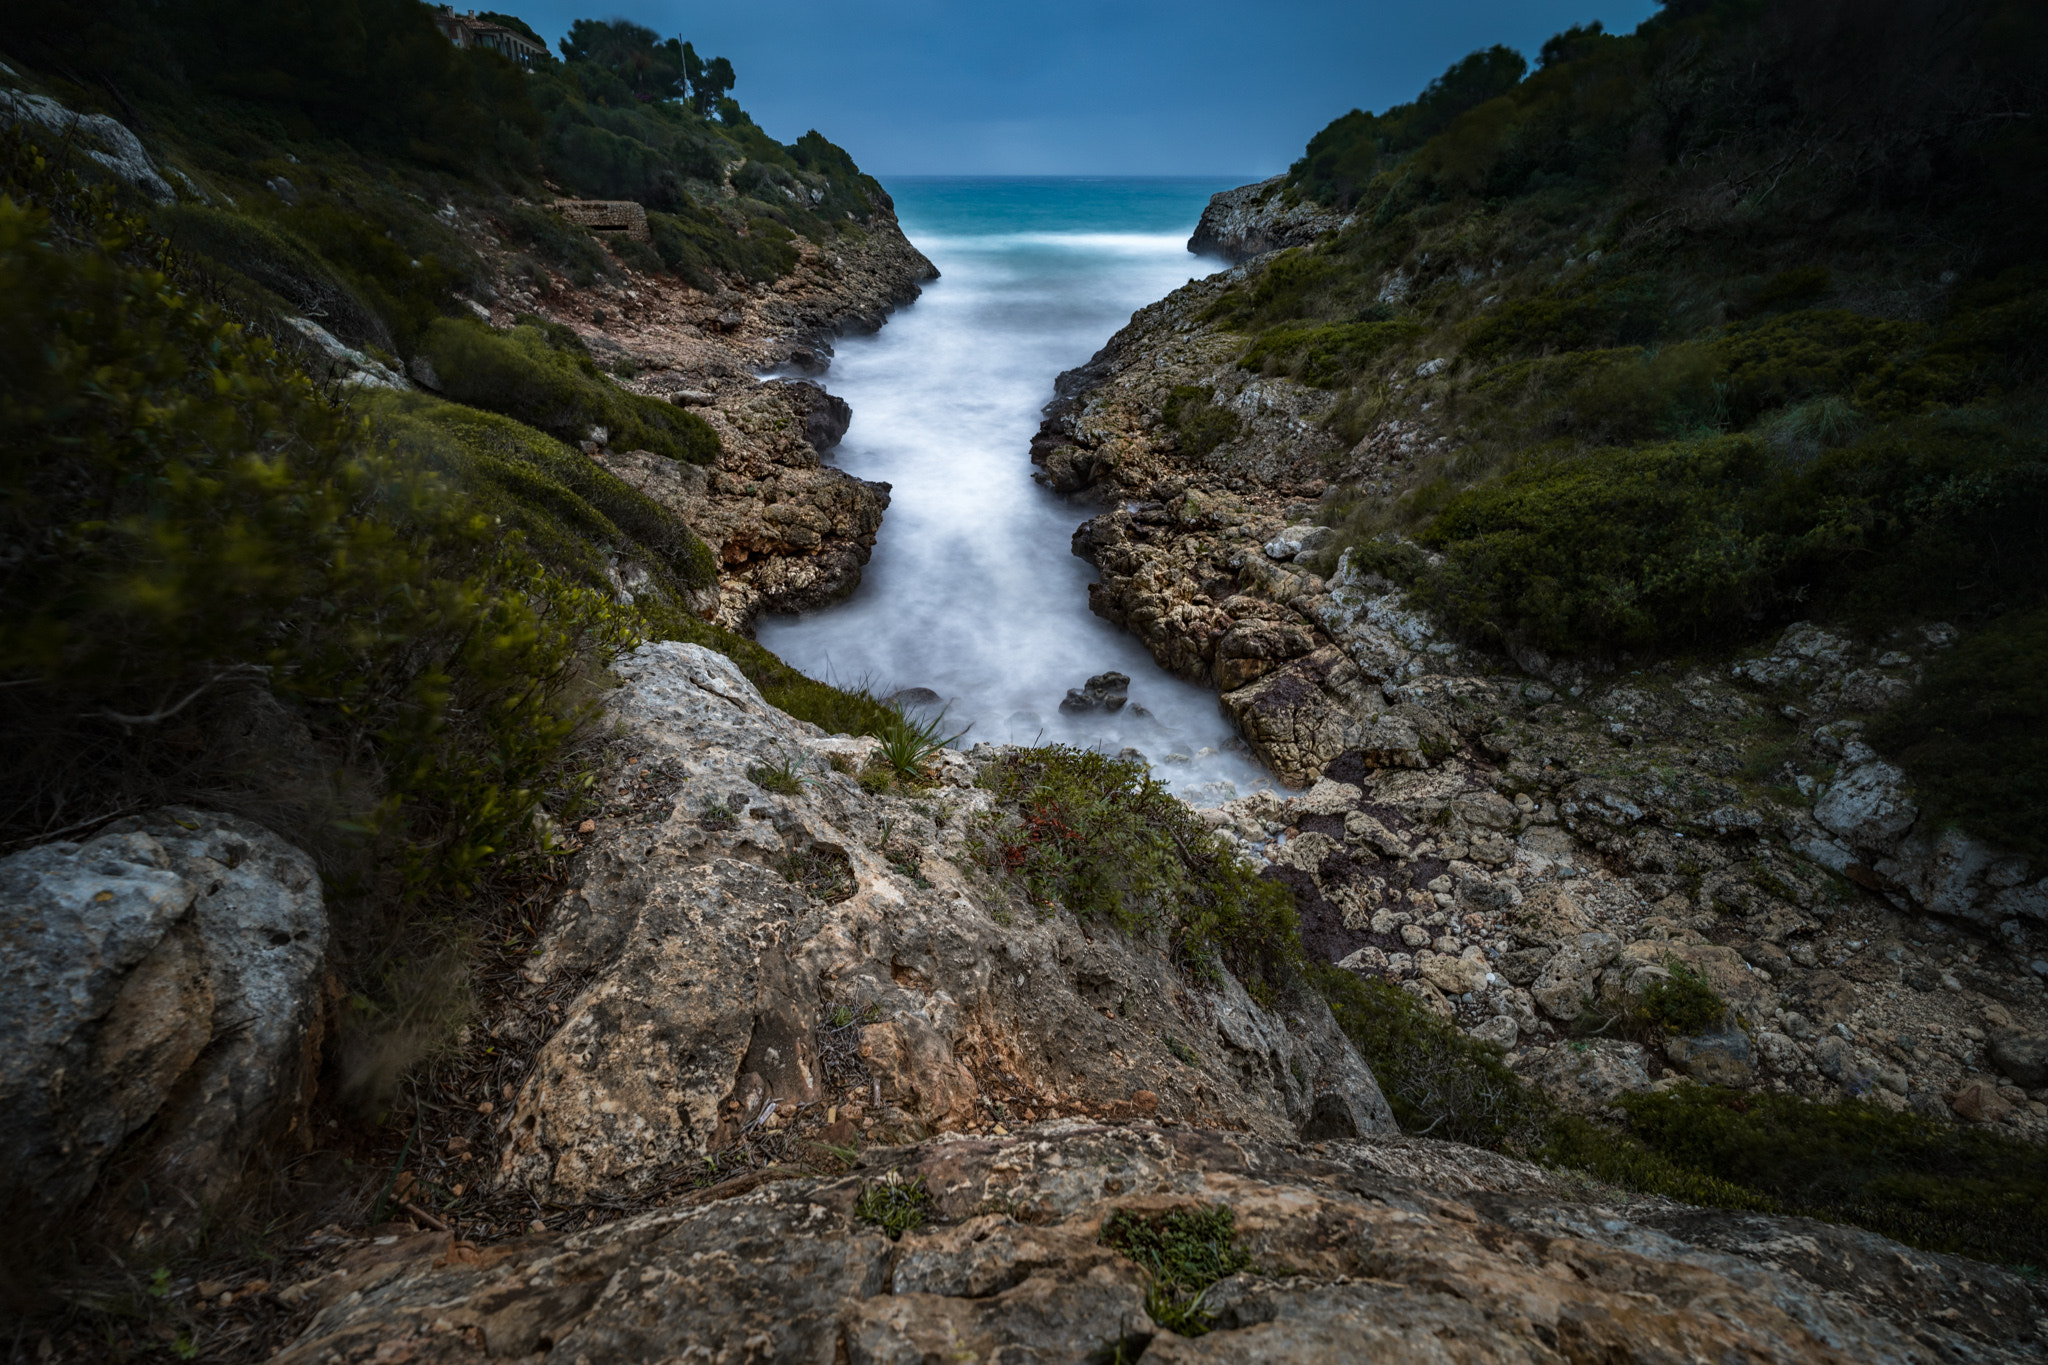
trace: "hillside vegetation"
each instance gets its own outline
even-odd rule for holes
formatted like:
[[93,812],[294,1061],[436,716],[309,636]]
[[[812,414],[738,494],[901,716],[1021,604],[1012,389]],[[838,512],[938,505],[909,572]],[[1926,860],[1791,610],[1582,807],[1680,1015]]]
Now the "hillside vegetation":
[[2039,854],[2043,802],[2041,614],[2048,564],[2048,443],[2042,367],[2048,352],[2048,267],[2043,267],[2043,169],[2048,167],[2048,25],[2038,7],[2002,0],[1850,4],[1821,0],[1675,0],[1630,36],[1576,28],[1546,43],[1537,69],[1500,47],[1472,54],[1406,106],[1343,116],[1314,138],[1280,190],[1353,215],[1334,238],[1271,259],[1216,304],[1210,316],[1246,336],[1240,365],[1333,391],[1327,426],[1349,447],[1396,419],[1448,436],[1448,453],[1386,467],[1347,494],[1345,544],[1472,639],[1550,654],[1624,658],[1719,649],[1818,613],[1877,635],[1917,619],[1961,625],[1996,667],[1942,669],[1884,729],[1937,806],[1988,837]]
[[[731,65],[688,56],[680,82],[635,91],[635,74],[684,47],[625,22],[579,22],[564,60],[524,73],[496,54],[453,49],[414,0],[249,7],[182,3],[16,6],[0,19],[0,94],[21,88],[142,131],[176,198],[157,203],[104,174],[91,138],[23,122],[0,125],[0,414],[10,434],[0,466],[0,851],[92,830],[117,815],[178,801],[250,815],[314,854],[332,894],[340,978],[350,994],[340,1055],[374,1055],[373,1097],[462,1018],[470,949],[496,906],[547,866],[605,761],[591,723],[611,659],[644,639],[688,639],[726,651],[777,705],[838,731],[897,733],[907,722],[875,699],[818,683],[692,612],[717,579],[712,555],[683,522],[574,449],[597,426],[627,447],[702,465],[718,458],[718,433],[693,413],[615,385],[572,330],[529,314],[502,332],[477,319],[503,267],[478,246],[510,243],[536,288],[621,274],[615,250],[545,209],[556,191],[637,198],[649,208],[653,244],[618,243],[636,271],[670,271],[715,294],[791,269],[798,242],[868,232],[887,196],[819,134],[778,145],[730,99]],[[299,317],[400,373],[431,376],[430,393],[333,384]]]

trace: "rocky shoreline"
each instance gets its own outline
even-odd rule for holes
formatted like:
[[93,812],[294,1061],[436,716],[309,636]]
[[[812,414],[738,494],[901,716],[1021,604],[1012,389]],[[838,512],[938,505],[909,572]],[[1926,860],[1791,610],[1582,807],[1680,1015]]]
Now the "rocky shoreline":
[[[1240,340],[1201,318],[1223,288],[1263,268],[1267,257],[1190,284],[1141,312],[1085,366],[1062,376],[1031,452],[1047,485],[1110,505],[1075,531],[1073,551],[1099,569],[1090,609],[1131,631],[1169,672],[1213,687],[1252,750],[1301,795],[1248,797],[1205,816],[1296,889],[1308,938],[1327,959],[1397,982],[1438,1013],[1504,1048],[1514,1065],[1570,1106],[1595,1113],[1619,1094],[1694,1079],[1828,1098],[1851,1094],[1948,1120],[1995,1123],[2048,1139],[2048,870],[1922,819],[1903,773],[1861,740],[1865,721],[1906,696],[1923,666],[1956,638],[1943,622],[1906,622],[1874,644],[1811,621],[1788,627],[1774,645],[1718,661],[1639,667],[1484,654],[1452,640],[1388,582],[1332,556],[1329,508],[1338,485],[1387,497],[1406,485],[1418,455],[1456,438],[1412,406],[1395,406],[1348,450],[1318,426],[1330,394],[1235,367]],[[1676,969],[1703,976],[1732,1009],[1723,1026],[1659,1050],[1623,1040],[1571,1041],[1579,1019],[1624,1013]],[[1281,204],[1270,183],[1217,195],[1190,250],[1227,238],[1239,251],[1335,228]],[[1175,393],[1210,393],[1235,433],[1198,451],[1168,416]],[[1749,756],[1764,731],[1779,739],[1767,771]]]
[[633,390],[689,407],[717,430],[724,448],[715,467],[699,468],[597,443],[592,458],[675,514],[710,548],[720,568],[715,599],[697,604],[701,613],[724,627],[749,635],[758,614],[808,611],[841,600],[857,587],[888,503],[888,485],[860,480],[822,461],[848,427],[850,409],[808,378],[757,381],[755,373],[778,368],[821,376],[829,366],[835,336],[879,329],[890,310],[913,301],[938,271],[904,236],[892,213],[884,208],[862,233],[822,248],[800,238],[797,268],[774,283],[714,297],[665,276],[578,290],[563,278],[545,295],[508,293],[491,312],[498,326],[529,310],[575,328],[597,360]]

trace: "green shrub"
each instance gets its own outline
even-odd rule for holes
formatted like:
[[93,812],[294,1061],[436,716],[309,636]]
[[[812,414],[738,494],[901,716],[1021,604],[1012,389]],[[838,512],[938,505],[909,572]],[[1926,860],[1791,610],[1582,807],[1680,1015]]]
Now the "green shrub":
[[728,275],[753,282],[768,282],[788,272],[795,265],[796,253],[785,241],[753,236],[742,237],[714,210],[693,205],[679,205],[674,213],[650,213],[649,221],[654,250],[665,266],[699,289],[715,290],[718,275]]
[[1789,1096],[1686,1086],[1666,1093],[1624,1096],[1634,1138],[1670,1161],[1753,1191],[1787,1211],[1856,1224],[1924,1249],[1956,1253],[1995,1263],[2038,1267],[2048,1263],[2048,1152],[2025,1140],[1854,1101],[1825,1105]]
[[1237,1243],[1233,1209],[1221,1204],[1204,1209],[1182,1208],[1153,1214],[1117,1209],[1104,1221],[1099,1241],[1127,1257],[1148,1271],[1147,1313],[1157,1325],[1185,1336],[1198,1336],[1209,1330],[1214,1317],[1201,1306],[1204,1293],[1217,1281],[1251,1268],[1251,1257]]
[[1329,1005],[1339,1025],[1369,1063],[1402,1129],[1496,1150],[1532,1151],[1541,1146],[1551,1117],[1549,1107],[1504,1065],[1496,1051],[1426,1011],[1412,998],[1380,978],[1367,978],[1321,963],[1313,969],[1313,983]]
[[520,532],[528,549],[556,569],[599,591],[612,590],[607,561],[615,556],[634,560],[647,570],[672,606],[684,591],[715,584],[717,567],[709,549],[674,515],[564,443],[509,418],[416,393],[376,395],[362,402],[376,429],[409,463],[440,473],[498,527]]
[[1548,349],[1573,350],[1644,344],[1657,338],[1669,312],[1666,285],[1654,275],[1635,275],[1602,282],[1592,290],[1575,286],[1507,302],[1479,317],[1466,331],[1465,346],[1468,353],[1482,358]]
[[716,459],[721,447],[715,430],[700,418],[679,407],[621,389],[601,373],[572,330],[526,318],[508,332],[500,333],[472,319],[440,318],[427,329],[421,350],[432,362],[449,399],[509,416],[570,442],[586,439],[592,428],[604,427],[617,449],[646,449],[675,460],[704,465]]
[[1966,637],[1951,653],[1936,657],[1910,701],[1874,724],[1872,741],[1906,768],[1914,780],[1916,798],[1934,824],[1957,824],[1971,834],[2038,860],[2048,860],[2048,835],[2040,816],[2048,807],[2048,610],[2038,606],[2006,614]]
[[1243,427],[1237,415],[1213,403],[1213,389],[1207,386],[1181,385],[1172,389],[1163,409],[1163,417],[1169,428],[1176,433],[1181,452],[1189,457],[1199,459],[1205,457],[1218,446],[1236,437]]
[[525,246],[541,259],[561,267],[575,285],[585,288],[614,273],[604,249],[588,231],[568,221],[559,214],[525,204],[510,203],[497,206],[492,212],[508,238]]
[[1646,1025],[1680,1036],[1700,1035],[1718,1027],[1727,1016],[1728,1006],[1699,973],[1684,964],[1673,961],[1668,964],[1670,976],[1644,990],[1636,1008],[1638,1016]]
[[1385,320],[1304,327],[1277,327],[1264,331],[1237,362],[1245,369],[1270,375],[1285,374],[1313,387],[1332,388],[1355,382],[1363,371],[1385,353],[1415,340],[1426,330],[1414,320]]
[[[288,311],[317,320],[341,340],[357,348],[374,346],[392,354],[397,344],[384,320],[313,248],[276,226],[236,212],[183,203],[160,212],[158,224],[178,250],[203,261],[209,270],[246,279],[281,302]],[[271,306],[252,300],[244,304],[253,312],[269,311]]]
[[1255,995],[1270,1000],[1298,977],[1301,954],[1290,895],[1281,887],[1256,877],[1219,838],[1195,821],[1192,811],[1152,778],[1142,762],[1062,746],[1015,751],[984,766],[979,782],[995,794],[996,808],[977,825],[976,840],[990,872],[1017,881],[1033,903],[1062,906],[1081,919],[1104,919],[1128,935],[1164,934],[1174,958],[1196,977],[1213,977],[1219,965],[1230,969]]
[[664,262],[651,246],[636,239],[620,235],[613,240],[610,245],[613,255],[639,273],[651,275],[660,273],[664,267]]
[[255,680],[299,709],[320,739],[374,760],[375,789],[347,813],[355,828],[384,843],[382,862],[412,894],[468,892],[499,856],[529,839],[529,819],[583,714],[573,698],[577,677],[632,640],[631,622],[608,598],[554,574],[432,478],[402,467],[268,346],[149,266],[162,244],[17,143],[5,149],[10,190],[41,201],[36,209],[0,197],[0,283],[11,303],[0,323],[0,414],[12,435],[1,466],[8,543],[36,547],[0,578],[0,674],[9,686],[6,835],[30,838],[52,821],[118,805],[137,784],[164,800],[184,781],[175,734],[195,700]]

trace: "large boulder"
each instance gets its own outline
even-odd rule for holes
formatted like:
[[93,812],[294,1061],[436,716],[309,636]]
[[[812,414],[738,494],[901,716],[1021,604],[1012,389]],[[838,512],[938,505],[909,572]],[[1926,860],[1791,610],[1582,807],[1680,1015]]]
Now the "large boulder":
[[1429,763],[1413,718],[1388,709],[1378,690],[1339,648],[1325,647],[1259,677],[1256,681],[1223,695],[1221,702],[1255,753],[1289,786],[1306,786],[1314,782],[1334,759],[1349,750],[1357,750],[1364,762],[1373,767],[1422,768]]
[[0,1142],[10,1205],[51,1221],[70,1220],[95,1199],[94,1214],[133,1231],[195,1228],[208,1205],[227,1197],[273,1142],[302,1124],[316,1067],[327,925],[320,881],[309,857],[258,825],[235,817],[174,807],[115,822],[87,841],[47,843],[0,860]]
[[[624,684],[610,698],[619,741],[641,766],[670,774],[663,815],[650,824],[601,824],[579,856],[528,980],[565,1004],[511,1110],[503,1179],[579,1200],[644,1191],[672,1178],[677,1168],[793,1117],[858,1106],[871,1138],[980,1128],[1015,1114],[1212,1116],[1270,1136],[1342,1138],[1394,1127],[1368,1067],[1319,1001],[1296,1002],[1285,1017],[1260,1005],[1228,974],[1207,985],[1187,981],[1154,944],[1013,901],[999,883],[965,874],[975,822],[992,797],[972,783],[974,759],[949,753],[941,785],[915,802],[869,792],[829,762],[849,745],[774,709],[723,654],[665,641],[641,647],[614,667]],[[801,774],[795,795],[763,789],[764,763]],[[914,876],[902,862],[905,846],[920,851]]]
[[1873,759],[1846,769],[1816,801],[1813,812],[1816,822],[1861,849],[1888,850],[1912,827],[1919,814],[1904,773],[1893,764]]

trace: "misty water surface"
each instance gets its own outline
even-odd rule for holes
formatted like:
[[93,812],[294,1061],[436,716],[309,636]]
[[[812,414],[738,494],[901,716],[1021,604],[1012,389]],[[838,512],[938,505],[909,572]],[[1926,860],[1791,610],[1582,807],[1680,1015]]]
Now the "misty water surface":
[[[944,697],[948,731],[967,730],[963,742],[1049,742],[1141,751],[1176,790],[1212,800],[1266,779],[1240,749],[1212,691],[1166,675],[1134,639],[1088,612],[1086,593],[1096,571],[1070,553],[1071,532],[1098,508],[1056,496],[1032,482],[1027,450],[1058,372],[1084,362],[1139,308],[1221,263],[1189,255],[1184,244],[1208,196],[1233,182],[1174,180],[911,180],[890,184],[907,233],[943,274],[875,336],[842,340],[825,385],[853,405],[853,425],[832,461],[862,478],[890,482],[893,495],[864,583],[847,603],[800,618],[763,618],[759,640],[799,668],[840,683],[864,683],[879,693],[924,686]],[[1068,690],[1109,669],[1129,674],[1131,707],[1118,714],[1065,715],[1058,704]]]

